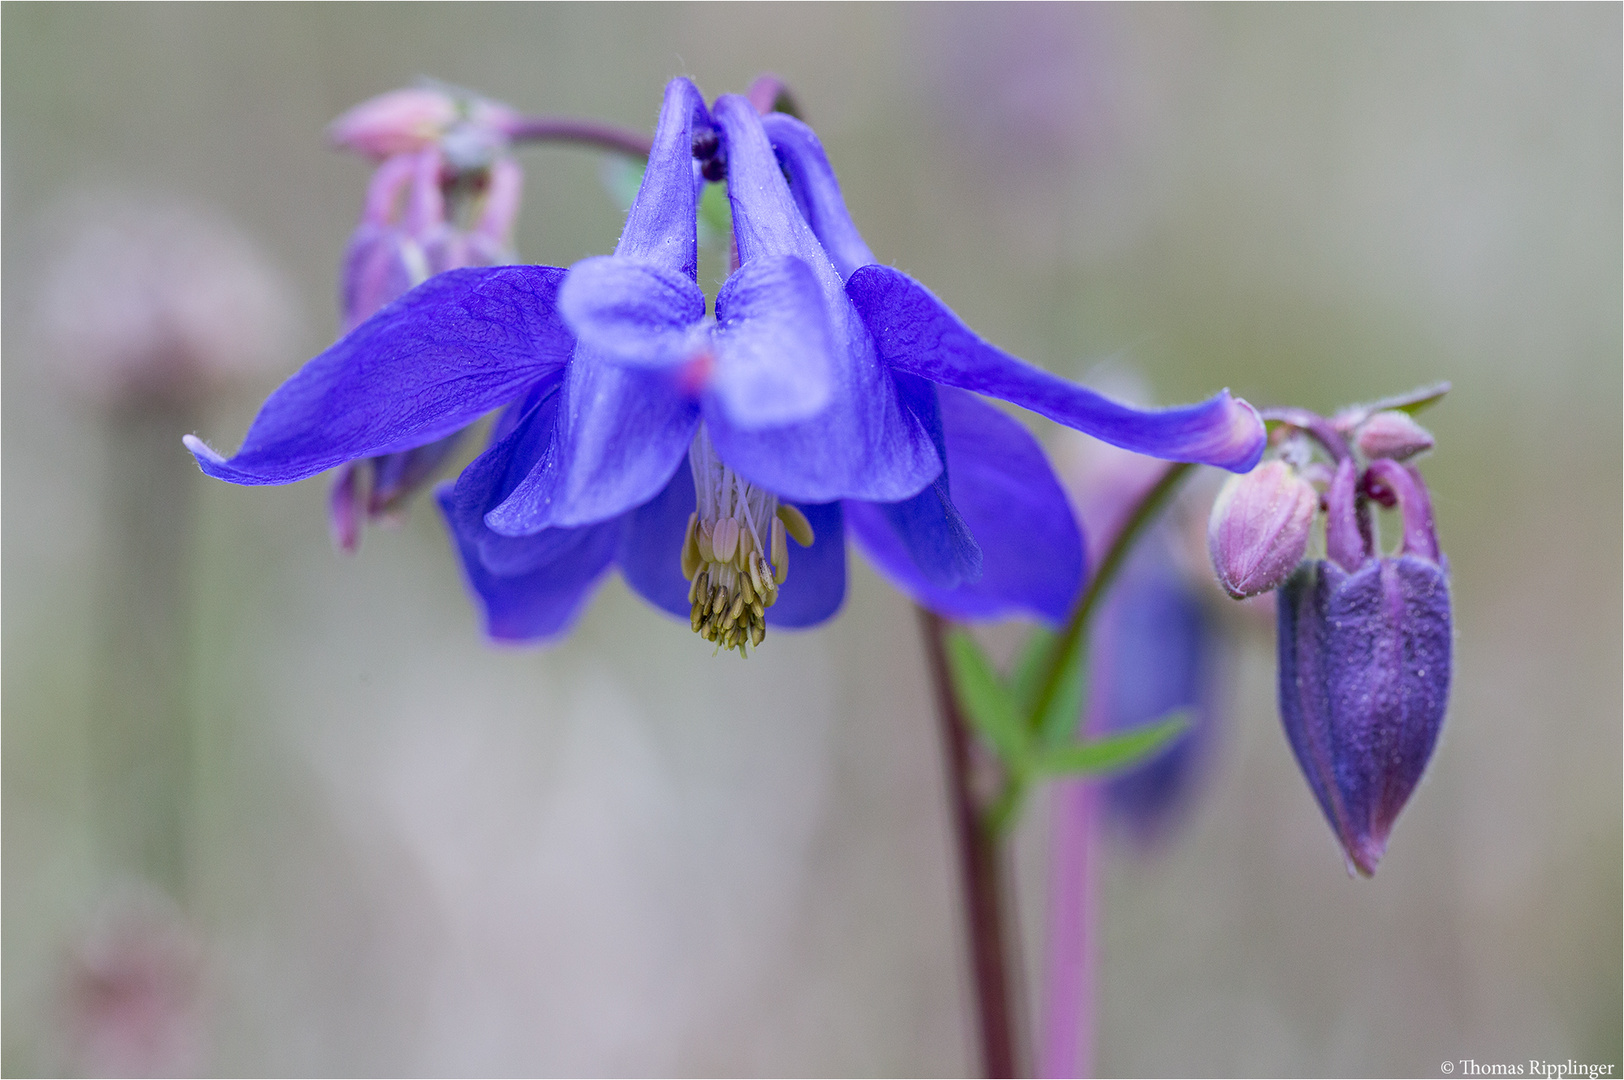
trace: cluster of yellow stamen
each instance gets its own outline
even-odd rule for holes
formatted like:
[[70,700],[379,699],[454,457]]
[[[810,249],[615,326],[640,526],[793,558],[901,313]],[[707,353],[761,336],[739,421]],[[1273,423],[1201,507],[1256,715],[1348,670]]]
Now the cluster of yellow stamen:
[[747,647],[759,646],[766,635],[765,611],[775,603],[788,571],[787,535],[806,547],[814,541],[811,526],[801,511],[738,476],[717,458],[703,425],[689,453],[696,489],[696,511],[690,515],[681,553],[682,574],[690,580],[691,625],[694,631],[718,646],[747,655]]

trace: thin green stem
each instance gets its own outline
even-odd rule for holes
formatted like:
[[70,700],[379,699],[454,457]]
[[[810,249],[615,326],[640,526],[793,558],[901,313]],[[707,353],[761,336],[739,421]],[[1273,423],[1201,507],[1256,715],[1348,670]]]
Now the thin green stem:
[[1117,534],[1090,580],[1053,648],[1030,715],[1030,723],[1035,729],[1047,713],[1059,688],[1069,659],[1073,654],[1101,597],[1113,580],[1140,533],[1154,519],[1191,467],[1190,463],[1171,463],[1152,487],[1148,489]]

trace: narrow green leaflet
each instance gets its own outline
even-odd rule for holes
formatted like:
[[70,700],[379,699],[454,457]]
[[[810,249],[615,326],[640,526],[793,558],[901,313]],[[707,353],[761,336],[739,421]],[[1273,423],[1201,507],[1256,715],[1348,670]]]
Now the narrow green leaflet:
[[1009,680],[1010,692],[1021,714],[1030,718],[1031,729],[1044,744],[1052,744],[1065,740],[1076,730],[1080,720],[1085,684],[1085,649],[1079,646],[1068,659],[1059,684],[1043,717],[1032,716],[1057,638],[1055,633],[1044,628],[1035,628],[1016,657]]
[[1028,757],[1028,737],[1020,712],[988,658],[972,636],[960,629],[946,635],[946,648],[957,698],[975,729],[990,743],[1004,762],[1015,769]]
[[1155,723],[1118,734],[1092,740],[1047,748],[1039,752],[1033,763],[1038,771],[1052,775],[1095,775],[1118,771],[1148,758],[1189,726],[1188,710],[1180,710]]
[[1034,627],[1020,649],[1013,664],[1009,678],[1010,691],[1023,715],[1030,715],[1048,659],[1055,643],[1057,635],[1046,627]]

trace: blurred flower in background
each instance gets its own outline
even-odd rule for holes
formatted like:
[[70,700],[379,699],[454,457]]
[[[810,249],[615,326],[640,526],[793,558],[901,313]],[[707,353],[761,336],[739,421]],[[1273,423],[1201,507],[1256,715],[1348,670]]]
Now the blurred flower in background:
[[285,364],[296,329],[291,286],[260,250],[240,229],[215,211],[171,198],[112,193],[80,195],[60,204],[46,216],[55,249],[38,294],[37,317],[50,354],[52,375],[86,398],[110,409],[137,408],[153,402],[190,405]]
[[64,994],[68,1062],[73,1075],[129,1077],[192,1076],[205,1065],[204,969],[202,947],[184,918],[169,899],[149,891],[137,891],[108,899],[76,946],[67,966]]
[[[522,193],[522,169],[509,153],[509,133],[518,115],[506,107],[453,88],[435,84],[380,94],[348,111],[329,127],[329,139],[338,146],[370,156],[379,162],[366,194],[361,219],[351,237],[340,280],[342,333],[348,333],[384,305],[437,274],[462,267],[503,265],[516,261],[511,242]],[[359,547],[363,519],[398,524],[406,502],[454,452],[463,432],[459,430],[424,445],[340,465],[329,496],[329,519],[335,546],[351,553]]]
[[219,213],[174,199],[120,195],[84,196],[62,203],[45,218],[58,242],[37,296],[37,326],[50,359],[48,378],[97,406],[95,419],[105,443],[99,496],[104,543],[94,580],[98,656],[94,668],[94,713],[88,733],[96,888],[102,895],[99,914],[80,935],[66,972],[66,1054],[84,1075],[186,1075],[202,1067],[205,1051],[200,954],[188,913],[195,747],[191,701],[192,645],[189,627],[197,474],[174,446],[174,431],[192,429],[225,394],[286,363],[296,326],[292,289],[259,247]]

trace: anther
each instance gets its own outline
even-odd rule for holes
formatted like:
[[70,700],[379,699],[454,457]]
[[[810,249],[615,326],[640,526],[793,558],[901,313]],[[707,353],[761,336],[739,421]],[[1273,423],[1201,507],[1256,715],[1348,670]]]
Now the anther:
[[777,509],[776,518],[783,523],[789,534],[801,547],[811,547],[815,538],[811,524],[799,508],[784,502]]
[[782,518],[775,518],[772,525],[771,534],[771,558],[774,579],[778,584],[782,584],[787,576],[787,555],[786,528]]
[[[694,511],[690,516],[686,530],[681,555],[681,566],[684,577],[694,579],[702,563],[696,537],[699,516]],[[690,602],[694,598],[690,594]]]
[[739,522],[731,517],[718,521],[712,543],[716,562],[726,563],[731,561],[736,553],[739,536]]

